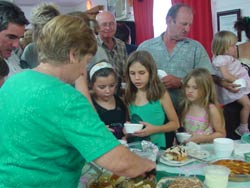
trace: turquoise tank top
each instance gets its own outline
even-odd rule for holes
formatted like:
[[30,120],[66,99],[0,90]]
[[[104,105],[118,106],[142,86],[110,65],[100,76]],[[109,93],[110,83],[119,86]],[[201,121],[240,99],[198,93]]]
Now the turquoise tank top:
[[[129,106],[130,114],[130,119],[135,114],[139,116],[142,120],[143,121],[151,124],[155,126],[161,126],[164,124],[165,120],[165,112],[159,100],[156,101],[152,101],[146,104],[141,106],[137,106],[132,104]],[[161,147],[166,147],[166,144],[165,133],[156,133],[151,135],[150,136],[150,141],[155,144],[160,148]]]

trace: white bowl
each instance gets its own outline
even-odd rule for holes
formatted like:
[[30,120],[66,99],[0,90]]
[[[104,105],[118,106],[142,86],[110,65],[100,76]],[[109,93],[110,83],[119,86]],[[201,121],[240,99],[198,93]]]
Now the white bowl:
[[178,132],[180,133],[176,133],[176,136],[179,143],[182,143],[186,141],[190,138],[191,138],[191,134],[184,132]]
[[239,88],[245,88],[246,86],[246,80],[241,78],[242,79],[238,79],[233,82],[233,84],[241,85],[237,88],[241,89]]
[[230,157],[234,149],[234,141],[232,139],[226,138],[218,138],[214,139],[213,143],[214,151],[217,157]]
[[157,73],[160,79],[168,75],[167,74],[164,70],[159,69],[158,68]]
[[126,88],[126,83],[124,82],[121,83],[121,88],[124,89]]
[[126,133],[130,133],[130,134],[140,130],[143,128],[143,124],[128,123],[125,123],[124,126]]

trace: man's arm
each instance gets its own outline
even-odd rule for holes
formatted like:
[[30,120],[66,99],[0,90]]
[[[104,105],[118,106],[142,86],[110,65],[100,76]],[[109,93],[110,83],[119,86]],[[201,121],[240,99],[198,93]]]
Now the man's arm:
[[240,90],[237,88],[241,86],[237,84],[234,84],[224,79],[219,77],[220,76],[214,75],[212,75],[214,82],[218,85],[225,88],[230,91],[234,93],[236,93]]

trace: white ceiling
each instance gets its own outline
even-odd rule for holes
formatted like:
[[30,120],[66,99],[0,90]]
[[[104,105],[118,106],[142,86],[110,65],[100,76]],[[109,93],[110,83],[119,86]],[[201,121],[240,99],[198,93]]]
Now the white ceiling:
[[84,0],[50,0],[46,1],[40,0],[9,0],[20,6],[31,6],[44,2],[54,2],[54,3],[59,5],[62,6],[75,6],[77,5],[82,4],[86,1]]

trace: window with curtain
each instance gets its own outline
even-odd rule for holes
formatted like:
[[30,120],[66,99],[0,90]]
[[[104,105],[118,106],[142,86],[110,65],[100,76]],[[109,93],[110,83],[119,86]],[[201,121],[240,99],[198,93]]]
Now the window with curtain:
[[166,24],[166,16],[169,9],[172,5],[172,4],[171,0],[165,0],[163,4],[163,1],[161,0],[154,0],[153,9],[153,21],[154,33],[154,37],[156,37],[163,33],[166,29],[167,25]]

